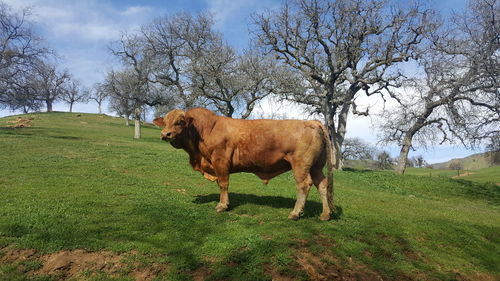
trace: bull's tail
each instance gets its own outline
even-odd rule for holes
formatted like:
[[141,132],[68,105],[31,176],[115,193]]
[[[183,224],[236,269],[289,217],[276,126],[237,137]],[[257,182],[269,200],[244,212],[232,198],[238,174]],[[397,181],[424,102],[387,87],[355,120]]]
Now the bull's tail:
[[322,124],[321,123],[321,128],[323,132],[323,135],[322,133],[324,143],[326,150],[327,156],[326,154],[327,160],[326,158],[327,172],[327,196],[328,204],[330,208],[331,212],[335,212],[334,200],[333,173],[333,162],[332,158],[333,154],[332,144],[330,139],[330,135],[326,126]]

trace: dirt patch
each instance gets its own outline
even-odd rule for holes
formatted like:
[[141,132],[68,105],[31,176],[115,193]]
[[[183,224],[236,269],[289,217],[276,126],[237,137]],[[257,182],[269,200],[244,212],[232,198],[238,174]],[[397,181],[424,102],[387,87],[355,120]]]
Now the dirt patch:
[[40,268],[26,273],[33,276],[45,275],[52,276],[58,280],[77,279],[83,276],[92,276],[99,273],[104,273],[110,276],[120,276],[127,275],[137,280],[143,280],[147,281],[152,280],[161,273],[168,270],[168,265],[159,263],[152,263],[145,266],[137,262],[133,263],[125,262],[132,257],[137,256],[137,252],[118,254],[108,251],[90,252],[82,249],[72,250],[65,250],[45,255],[40,255],[34,250],[23,250],[6,247],[0,250],[1,255],[0,263],[12,263],[29,260],[38,261],[42,264]]
[[477,174],[474,172],[463,172],[465,173],[461,173],[458,175],[453,176],[450,178],[456,178],[465,177],[470,175]]
[[0,250],[0,251],[2,255],[0,255],[0,263],[9,262],[24,261],[29,259],[35,256],[36,252],[35,250],[25,249],[16,249],[9,247],[5,247]]
[[204,266],[202,266],[193,271],[189,273],[194,281],[202,281],[207,279],[207,278],[211,273],[210,269],[208,267]]
[[154,263],[153,264],[147,267],[143,268],[138,267],[130,272],[129,275],[138,281],[144,280],[148,281],[150,280],[154,280],[157,275],[168,270],[168,266],[164,264]]
[[287,276],[279,273],[269,264],[265,264],[264,267],[264,272],[268,275],[270,275],[273,281],[293,281],[297,279],[296,277]]
[[380,281],[384,279],[376,272],[362,265],[356,263],[351,259],[348,260],[349,264],[347,266],[342,265],[340,261],[330,253],[326,251],[319,253],[311,253],[309,250],[303,249],[301,251],[296,253],[296,261],[301,268],[305,271],[311,280],[319,281],[336,280],[355,281],[353,280],[370,281]]
[[9,123],[11,123],[10,127],[19,128],[27,127],[31,127],[32,125],[32,120],[34,120],[34,118],[32,117],[27,117],[29,118],[23,117],[18,117],[14,120],[6,122]]
[[64,279],[74,277],[83,271],[102,271],[111,274],[116,273],[118,269],[124,266],[121,262],[121,257],[110,252],[87,252],[83,250],[74,250],[72,251],[62,251],[40,257],[43,264],[42,268],[33,273],[36,275],[55,275]]

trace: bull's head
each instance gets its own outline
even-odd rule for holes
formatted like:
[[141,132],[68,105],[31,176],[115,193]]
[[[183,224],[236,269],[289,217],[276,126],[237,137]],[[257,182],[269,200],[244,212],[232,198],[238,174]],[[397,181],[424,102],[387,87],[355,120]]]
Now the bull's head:
[[186,120],[185,113],[184,111],[178,109],[174,109],[165,115],[165,117],[159,117],[153,120],[153,123],[158,126],[164,128],[161,132],[161,139],[167,141],[171,143],[173,147],[178,148],[182,148],[182,141],[179,139],[186,133],[188,125],[188,120]]

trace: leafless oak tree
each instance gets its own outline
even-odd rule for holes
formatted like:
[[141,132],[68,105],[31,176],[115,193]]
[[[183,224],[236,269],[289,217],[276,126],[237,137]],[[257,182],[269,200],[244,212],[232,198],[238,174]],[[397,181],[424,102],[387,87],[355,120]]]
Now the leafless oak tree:
[[147,43],[147,48],[153,53],[153,65],[155,69],[150,78],[151,82],[161,84],[169,94],[177,96],[182,102],[182,107],[185,109],[193,107],[197,104],[197,97],[192,91],[192,75],[189,71],[193,58],[199,57],[218,36],[213,30],[213,20],[209,14],[200,14],[196,16],[186,13],[179,13],[173,16],[166,16],[158,18],[151,23],[142,27],[141,32],[143,37]]
[[350,113],[368,115],[368,110],[361,112],[356,106],[356,98],[360,91],[368,95],[381,94],[381,90],[399,85],[402,74],[396,67],[400,63],[416,58],[418,54],[418,48],[425,33],[431,27],[429,23],[429,12],[416,5],[407,5],[403,8],[388,6],[386,1],[372,0],[289,0],[284,3],[280,10],[259,14],[254,17],[255,35],[262,46],[290,68],[299,79],[303,87],[291,87],[288,92],[281,93],[288,99],[310,106],[314,112],[322,115],[329,130],[336,153],[334,161],[337,168],[341,167],[341,148],[343,144],[347,125],[347,118]]
[[111,71],[108,75],[106,85],[109,94],[122,102],[117,103],[123,105],[125,100],[127,105],[132,105],[133,109],[132,115],[134,119],[135,129],[134,138],[141,138],[141,116],[145,105],[151,106],[160,105],[166,102],[169,98],[165,94],[155,90],[151,85],[151,78],[155,66],[153,61],[154,59],[153,54],[150,49],[146,46],[145,42],[140,34],[124,34],[121,39],[114,46],[110,48],[113,55],[119,58],[124,66],[124,70],[119,72]]
[[349,159],[350,160],[360,160],[373,159],[375,149],[361,139],[359,138],[346,138],[343,146],[342,153],[342,159],[345,160]]
[[46,112],[52,112],[53,104],[56,101],[61,99],[63,94],[67,91],[67,84],[70,80],[70,76],[67,70],[59,70],[56,65],[56,62],[45,60],[38,60],[34,65],[33,70],[30,72],[28,90],[32,96],[46,104]]
[[61,97],[61,100],[65,103],[69,105],[69,112],[73,112],[73,105],[76,103],[82,102],[86,102],[88,98],[88,90],[84,89],[81,84],[82,83],[78,80],[73,79],[67,83],[66,88]]
[[126,126],[129,126],[129,119],[134,112],[135,108],[140,107],[135,101],[133,94],[133,85],[128,80],[132,78],[126,71],[120,72],[114,71],[110,71],[102,85],[104,90],[109,98],[109,109],[114,112],[115,112],[120,116],[124,117]]
[[103,84],[101,83],[95,83],[91,89],[89,94],[88,99],[94,101],[98,104],[98,110],[99,114],[102,114],[102,106],[104,102],[108,97],[108,94],[105,89]]
[[156,67],[150,78],[151,82],[162,85],[167,92],[178,96],[184,109],[201,105],[212,108],[222,114],[231,117],[235,115],[242,118],[247,118],[253,110],[255,105],[264,97],[270,94],[268,86],[272,70],[273,62],[260,57],[256,53],[246,52],[239,54],[223,40],[222,35],[214,29],[212,15],[208,13],[193,15],[185,13],[180,13],[173,16],[167,16],[159,18],[142,28],[142,35],[147,43],[148,47],[154,55],[153,63]]
[[34,33],[31,25],[28,20],[31,13],[28,7],[18,12],[13,10],[6,4],[0,1],[0,107],[9,107],[12,111],[21,108],[25,112],[32,110],[38,110],[41,106],[40,102],[27,90],[29,80],[29,76],[35,62],[42,59],[49,51],[44,47],[40,38]]
[[267,57],[248,51],[239,56],[230,46],[221,42],[199,57],[192,61],[192,82],[194,93],[209,106],[213,107],[219,112],[228,117],[234,117],[235,114],[244,119],[248,118],[258,102],[273,92],[273,76],[277,75],[274,62]]
[[409,87],[415,94],[400,99],[400,104],[393,111],[386,111],[382,127],[385,141],[399,143],[402,148],[399,156],[397,172],[404,173],[410,148],[416,143],[422,145],[459,141],[466,146],[472,146],[482,140],[499,133],[500,123],[500,86],[499,82],[500,72],[500,41],[499,0],[477,0],[471,2],[466,14],[454,16],[451,26],[438,29],[429,36],[429,50],[422,56],[421,65],[424,74],[422,78],[416,78],[409,81]]

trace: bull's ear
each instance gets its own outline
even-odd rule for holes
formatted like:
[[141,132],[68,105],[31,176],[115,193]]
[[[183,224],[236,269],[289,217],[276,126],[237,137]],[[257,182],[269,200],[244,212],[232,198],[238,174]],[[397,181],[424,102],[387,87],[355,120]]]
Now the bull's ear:
[[158,117],[154,119],[153,122],[156,125],[160,127],[165,127],[165,123],[163,118],[162,117]]

